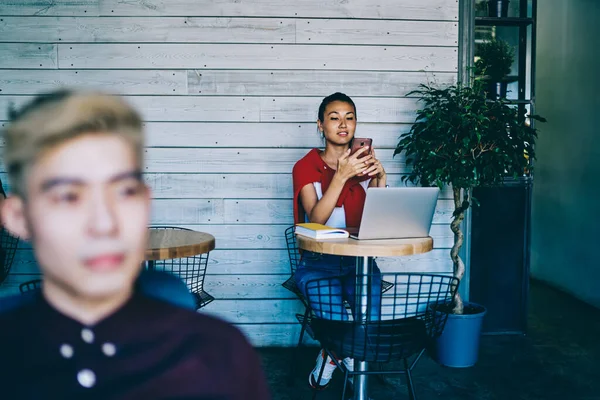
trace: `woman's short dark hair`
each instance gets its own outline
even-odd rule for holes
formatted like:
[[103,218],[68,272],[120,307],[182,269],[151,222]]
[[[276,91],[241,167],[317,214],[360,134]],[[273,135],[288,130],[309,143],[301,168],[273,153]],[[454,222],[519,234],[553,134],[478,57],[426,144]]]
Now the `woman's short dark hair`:
[[324,98],[321,103],[319,107],[318,114],[318,119],[323,122],[324,118],[324,113],[327,105],[335,101],[339,101],[347,103],[351,105],[354,109],[355,118],[357,116],[355,104],[351,98],[345,94],[340,92],[336,92]]

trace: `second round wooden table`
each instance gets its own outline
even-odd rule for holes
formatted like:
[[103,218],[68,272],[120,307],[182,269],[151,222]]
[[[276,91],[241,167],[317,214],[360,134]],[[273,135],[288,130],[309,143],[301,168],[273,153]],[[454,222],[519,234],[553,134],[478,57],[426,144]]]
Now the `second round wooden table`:
[[[202,254],[206,254],[215,248],[215,239],[213,235],[206,233],[186,229],[166,227],[151,227],[149,231],[148,243],[145,254],[146,264],[149,270],[154,270],[156,261],[196,256]],[[195,299],[196,307],[201,308],[215,299],[203,289],[208,257],[202,256],[198,266],[194,265],[191,271],[186,270],[183,278]]]

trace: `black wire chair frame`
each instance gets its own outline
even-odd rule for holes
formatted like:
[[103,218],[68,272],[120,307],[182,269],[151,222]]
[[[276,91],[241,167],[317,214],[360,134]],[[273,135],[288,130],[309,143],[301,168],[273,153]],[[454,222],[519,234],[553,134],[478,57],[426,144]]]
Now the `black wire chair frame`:
[[8,276],[10,272],[19,243],[19,238],[12,235],[2,226],[0,229],[0,264],[1,262],[0,271],[0,284],[3,283]]
[[[404,374],[407,378],[408,395],[411,400],[416,398],[411,372],[424,353],[443,331],[448,314],[434,311],[436,307],[451,304],[459,283],[458,279],[445,275],[406,273],[390,273],[383,276],[394,284],[393,289],[383,294],[378,316],[369,315],[363,316],[349,304],[344,307],[333,303],[329,294],[333,291],[344,290],[342,277],[331,277],[312,280],[307,283],[307,292],[310,297],[309,308],[313,316],[310,320],[310,326],[315,336],[329,356],[344,373],[343,400],[346,393],[346,385],[350,376],[377,374]],[[380,364],[401,361],[404,369],[369,371],[349,371],[340,360],[349,357],[359,361],[375,362]],[[321,379],[325,364],[324,362],[317,381]]]
[[285,229],[285,236],[290,266],[290,277],[281,285],[285,288],[293,293],[306,305],[306,301],[303,295],[297,286],[294,277],[294,275],[300,262],[301,256],[297,245],[295,233],[295,227],[294,225]]
[[[301,326],[301,330],[296,348],[292,356],[292,361],[290,364],[288,383],[292,383],[295,373],[297,354],[302,346],[305,332],[313,339],[316,339],[311,329],[310,320],[312,316],[306,299],[304,295],[297,286],[294,275],[300,263],[301,257],[300,251],[298,247],[295,232],[295,224],[285,229],[285,235],[286,243],[290,265],[290,277],[281,285],[285,288],[295,294],[305,307],[305,314],[296,314],[296,319]],[[382,294],[394,287],[392,283],[388,281],[382,280]]]
[[[204,282],[208,263],[209,253],[191,256],[171,259],[146,261],[146,268],[150,270],[154,269],[164,271],[179,276],[185,282],[195,299],[197,309],[204,307],[213,301],[215,298],[204,290]],[[181,230],[191,231],[190,229],[171,226],[150,226],[149,230],[158,230],[162,229]]]

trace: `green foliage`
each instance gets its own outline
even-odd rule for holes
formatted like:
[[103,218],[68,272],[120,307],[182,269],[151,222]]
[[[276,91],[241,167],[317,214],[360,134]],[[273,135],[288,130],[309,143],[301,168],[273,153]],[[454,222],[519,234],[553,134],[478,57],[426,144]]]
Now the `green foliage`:
[[451,185],[455,188],[468,189],[479,186],[498,184],[507,176],[521,177],[527,167],[531,169],[529,161],[535,158],[534,144],[537,137],[537,130],[525,123],[528,117],[543,122],[543,118],[533,115],[520,115],[517,108],[508,104],[505,99],[487,100],[479,82],[475,82],[474,87],[463,86],[459,84],[441,88],[423,85],[409,95],[416,95],[425,106],[417,112],[416,121],[409,132],[401,136],[393,156],[405,151],[407,165],[413,167],[412,171],[402,179],[426,186],[436,186]]
[[506,41],[493,39],[489,41],[482,43],[477,46],[475,56],[480,58],[475,63],[475,74],[479,76],[485,75],[489,76],[492,80],[499,81],[510,73],[512,64],[514,63],[515,51]]

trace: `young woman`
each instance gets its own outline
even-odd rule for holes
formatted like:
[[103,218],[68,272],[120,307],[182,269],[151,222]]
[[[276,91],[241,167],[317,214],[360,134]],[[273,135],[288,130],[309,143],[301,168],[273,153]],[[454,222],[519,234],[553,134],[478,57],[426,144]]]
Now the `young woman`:
[[[324,224],[333,227],[358,227],[361,220],[367,187],[386,187],[386,172],[377,158],[373,149],[363,148],[351,155],[351,146],[357,123],[357,113],[355,105],[351,98],[344,94],[338,92],[324,98],[319,108],[317,125],[325,141],[325,150],[313,149],[293,167],[294,213],[295,223],[310,222]],[[304,251],[302,255],[302,260],[295,274],[295,279],[299,288],[311,302],[312,296],[306,292],[306,283],[313,279],[335,276],[343,276],[342,289],[337,293],[331,292],[326,300],[320,297],[319,301],[335,305],[334,309],[342,310],[344,299],[354,305],[355,271],[355,258],[313,253]],[[309,384],[314,388],[320,389],[327,386],[336,367],[335,363],[321,350],[318,356],[316,365],[309,376]],[[370,318],[378,319],[381,296],[381,279],[373,278]],[[347,358],[342,361],[348,369],[353,370],[353,359]],[[323,362],[327,362],[320,382],[318,378]],[[376,264],[373,267],[373,273],[381,274]],[[323,318],[333,318],[329,314]],[[343,320],[348,317],[343,314]]]

